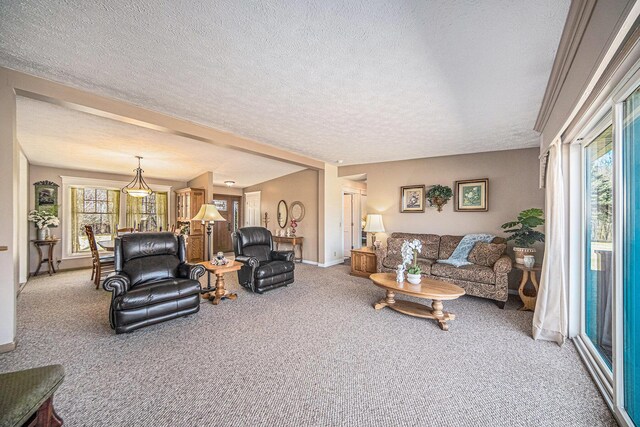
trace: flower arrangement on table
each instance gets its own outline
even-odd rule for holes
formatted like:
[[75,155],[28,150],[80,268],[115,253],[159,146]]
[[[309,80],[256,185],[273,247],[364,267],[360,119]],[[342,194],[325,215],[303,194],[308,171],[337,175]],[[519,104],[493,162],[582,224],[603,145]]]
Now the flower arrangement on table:
[[52,226],[57,227],[60,223],[58,217],[51,213],[46,211],[40,210],[31,210],[28,215],[28,220],[35,223],[36,227],[41,230]]
[[422,250],[422,242],[417,239],[410,241],[404,241],[401,250],[403,260],[403,264],[407,265],[407,280],[411,283],[416,284],[420,283],[421,268],[417,264],[418,253]]

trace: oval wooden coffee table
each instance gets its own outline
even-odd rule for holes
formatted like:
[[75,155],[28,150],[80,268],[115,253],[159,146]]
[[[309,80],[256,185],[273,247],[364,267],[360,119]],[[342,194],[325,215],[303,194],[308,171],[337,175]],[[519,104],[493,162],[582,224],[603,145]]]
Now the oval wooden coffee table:
[[[465,291],[457,285],[442,281],[423,277],[420,284],[416,285],[411,284],[406,281],[401,283],[397,282],[395,273],[376,273],[369,276],[374,284],[386,290],[386,298],[382,299],[373,305],[376,310],[387,307],[404,314],[412,316],[430,319],[435,319],[442,330],[447,331],[448,327],[447,321],[454,320],[456,316],[452,313],[443,311],[443,300],[453,300],[465,294]],[[400,300],[395,299],[396,292],[420,298],[431,299],[432,301],[431,307],[410,301]]]

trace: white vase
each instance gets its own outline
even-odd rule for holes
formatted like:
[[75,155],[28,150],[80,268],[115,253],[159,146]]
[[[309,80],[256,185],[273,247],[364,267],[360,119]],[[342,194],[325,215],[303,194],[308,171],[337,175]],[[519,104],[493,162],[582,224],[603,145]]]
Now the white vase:
[[421,280],[421,274],[415,274],[407,273],[407,281],[412,284],[420,284]]
[[535,257],[532,255],[524,255],[524,259],[523,263],[525,267],[530,268],[534,267],[535,263]]
[[38,228],[37,231],[37,239],[40,240],[46,240],[48,236],[48,231],[49,231],[48,227],[43,227],[45,228]]
[[518,264],[524,264],[524,256],[527,255],[531,255],[535,253],[537,249],[531,248],[526,248],[514,247],[515,261]]

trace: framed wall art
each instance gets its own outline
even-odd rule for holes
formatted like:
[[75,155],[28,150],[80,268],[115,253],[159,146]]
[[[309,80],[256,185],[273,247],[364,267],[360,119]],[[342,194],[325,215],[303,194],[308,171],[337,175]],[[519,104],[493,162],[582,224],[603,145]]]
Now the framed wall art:
[[45,211],[57,216],[58,214],[58,191],[59,185],[51,181],[41,181],[34,183],[35,191],[35,210]]
[[488,211],[488,202],[489,180],[485,178],[486,179],[463,180],[455,182],[455,211],[462,212],[484,212]]
[[400,213],[424,212],[425,208],[425,185],[414,185],[410,186],[401,186],[400,209]]

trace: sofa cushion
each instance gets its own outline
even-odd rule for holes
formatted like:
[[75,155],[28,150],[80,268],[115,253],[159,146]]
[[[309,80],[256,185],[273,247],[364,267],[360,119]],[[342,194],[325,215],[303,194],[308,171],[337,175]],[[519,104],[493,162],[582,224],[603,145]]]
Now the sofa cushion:
[[[399,264],[402,264],[402,257],[388,255],[383,259],[382,264],[385,268],[391,269],[395,270]],[[436,260],[422,258],[418,257],[417,265],[421,268],[422,273],[428,274],[430,272],[431,266]]]
[[115,298],[112,303],[115,310],[125,310],[148,306],[154,304],[186,297],[200,292],[200,284],[197,280],[181,278],[171,278],[142,284],[131,288],[127,293]]
[[504,252],[507,244],[503,243],[498,244],[494,243],[479,242],[475,244],[468,257],[468,261],[481,266],[492,267]]
[[401,257],[401,248],[404,241],[417,239],[421,241],[422,245],[422,248],[420,252],[419,257],[427,259],[437,259],[440,242],[440,236],[433,234],[425,234],[403,233],[398,232],[392,234],[388,241],[388,253],[396,253]]
[[440,239],[440,243],[439,250],[438,259],[448,259],[453,253],[464,236],[459,236],[443,235]]
[[495,284],[495,274],[492,268],[473,264],[460,267],[456,267],[446,264],[436,263],[431,266],[431,274],[434,276],[451,278],[452,279],[489,284]]
[[263,279],[269,277],[275,276],[293,271],[295,266],[293,262],[285,261],[273,261],[266,263],[264,263],[258,267],[255,273],[255,279]]

